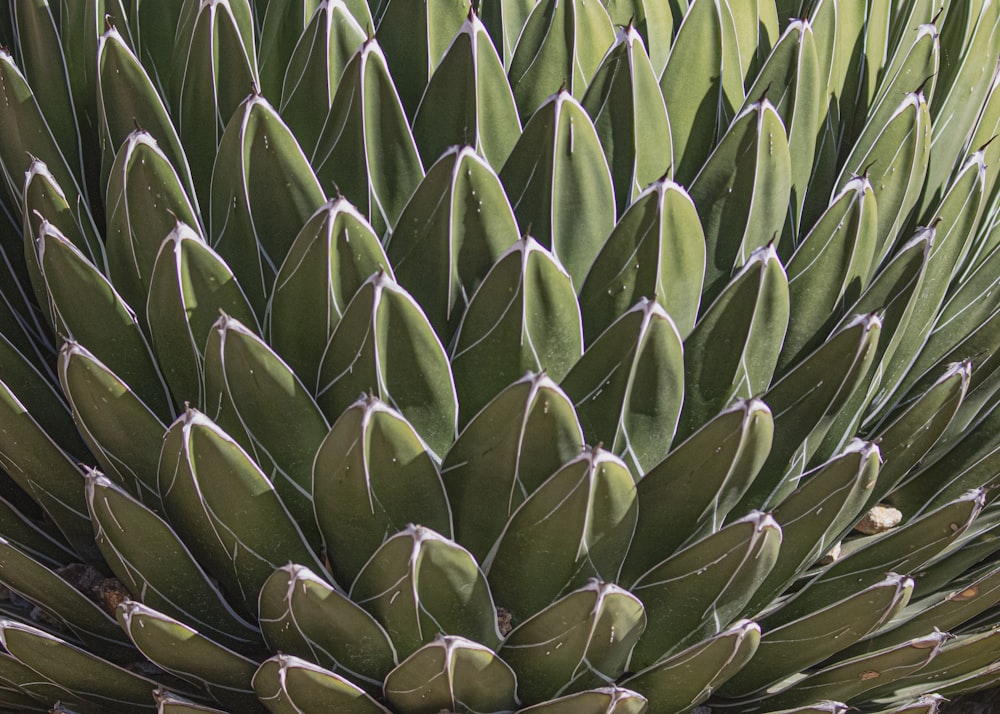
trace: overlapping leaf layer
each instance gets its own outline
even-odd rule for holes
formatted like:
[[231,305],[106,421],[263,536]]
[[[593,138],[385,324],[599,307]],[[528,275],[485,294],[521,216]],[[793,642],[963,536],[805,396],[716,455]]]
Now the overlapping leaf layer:
[[1000,157],[1000,2],[969,0],[465,0],[11,0],[0,13],[0,204],[0,711],[107,712],[679,714],[704,703],[719,712],[934,714],[945,697],[994,685],[1000,672]]

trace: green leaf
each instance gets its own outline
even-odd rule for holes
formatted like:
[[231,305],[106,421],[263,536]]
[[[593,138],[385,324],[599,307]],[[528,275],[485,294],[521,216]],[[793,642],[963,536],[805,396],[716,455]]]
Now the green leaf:
[[259,94],[249,96],[232,116],[221,139],[212,177],[210,225],[212,245],[229,264],[239,280],[258,316],[263,317],[265,302],[272,288],[275,274],[306,221],[325,203],[326,197],[306,157],[292,133],[271,105]]
[[99,141],[103,153],[100,185],[103,195],[107,195],[108,179],[116,153],[137,126],[149,133],[177,173],[188,197],[194,202],[196,194],[192,173],[179,137],[162,99],[152,81],[127,42],[113,25],[101,36],[97,46],[97,64],[96,89]]
[[643,603],[634,595],[612,584],[592,581],[586,585],[557,600],[540,612],[523,622],[506,637],[497,654],[510,665],[516,675],[518,696],[522,702],[544,702],[563,695],[614,681],[626,670],[632,650],[647,624]]
[[[308,23],[295,43],[286,64],[279,68],[282,74],[279,111],[302,146],[312,149],[318,140],[326,111],[330,108],[341,77],[350,59],[367,38],[363,24],[368,18],[356,17],[343,1],[335,0],[331,2],[320,3],[311,17],[303,16]],[[298,0],[286,4],[295,6],[316,5],[315,0]],[[266,95],[269,88],[262,77],[262,85]],[[264,57],[263,37],[260,57]]]
[[875,486],[882,460],[878,448],[874,443],[854,440],[837,456],[798,478],[798,486],[771,511],[782,528],[784,543],[774,568],[749,603],[746,612],[755,614],[766,610],[793,580],[833,548],[845,532],[857,521],[868,502]]
[[474,294],[465,311],[451,350],[451,364],[461,409],[460,422],[465,423],[503,389],[527,371],[536,372],[544,371],[560,381],[580,358],[583,351],[583,338],[580,311],[570,277],[556,258],[529,236],[517,242],[496,261]]
[[452,535],[451,511],[435,458],[419,436],[400,414],[370,395],[356,402],[339,417],[317,449],[311,449],[306,453],[316,455],[312,465],[312,490],[315,512],[332,572],[339,582],[352,583],[366,563],[388,536],[404,529],[408,523],[419,523],[447,537]]
[[137,53],[154,82],[164,95],[169,87],[169,78],[173,72],[172,59],[176,28],[183,9],[184,0],[129,0],[127,14],[133,34]]
[[[495,169],[499,169],[507,159],[521,132],[521,124],[503,65],[482,21],[475,14],[471,14],[458,31],[430,79],[412,122],[413,133],[424,164],[431,165],[453,145],[471,146]],[[496,2],[492,4],[510,7],[510,3]]]
[[389,710],[379,704],[359,687],[346,679],[309,662],[293,657],[279,654],[263,662],[253,678],[253,686],[259,698],[272,714],[298,714],[304,710],[334,709],[345,714],[389,714]]
[[144,656],[159,667],[191,683],[210,694],[215,700],[229,707],[248,712],[258,712],[262,709],[251,686],[251,680],[257,668],[256,662],[215,642],[195,629],[139,602],[125,601],[117,607],[118,622]]
[[615,686],[610,686],[571,694],[518,710],[524,714],[642,714],[646,709],[647,699],[636,692]]
[[404,208],[386,246],[397,279],[419,303],[442,341],[449,344],[476,290],[491,269],[518,240],[517,223],[502,185],[490,165],[470,148],[452,147],[431,167]]
[[512,613],[515,623],[541,610],[561,594],[583,585],[592,577],[611,582],[617,581],[621,567],[621,556],[631,539],[635,526],[637,506],[634,482],[624,462],[596,447],[569,461],[524,501],[511,517],[502,534],[483,564],[498,603]]
[[965,531],[983,507],[984,497],[981,491],[971,491],[920,518],[913,519],[902,526],[873,539],[865,541],[854,550],[825,569],[768,619],[772,624],[783,624],[838,601],[852,593],[877,581],[887,572],[913,572],[945,548]]
[[246,97],[258,83],[252,19],[248,0],[216,0],[187,10],[179,23],[175,44],[172,100],[179,135],[191,162],[191,169],[200,204],[207,207],[211,203],[213,171],[213,161],[228,123]]
[[722,132],[735,114],[735,109],[743,104],[744,92],[742,66],[730,3],[725,0],[692,0],[676,35],[660,79],[660,84],[670,116],[674,163],[674,177],[682,184],[689,184],[707,159]]
[[408,657],[420,648],[443,635],[458,635],[492,647],[499,645],[495,607],[489,584],[472,555],[462,547],[438,533],[419,525],[410,525],[384,542],[363,567],[350,589],[350,599],[370,612],[386,630],[400,658]]
[[0,622],[0,642],[13,657],[33,670],[45,680],[55,682],[86,702],[112,709],[129,709],[135,711],[154,711],[152,693],[159,683],[113,664],[52,635],[30,626],[5,620]]
[[[385,57],[377,40],[369,39],[354,55],[345,68],[311,160],[323,185],[334,189],[356,205],[371,223],[376,233],[382,236],[395,224],[406,202],[423,177],[423,167],[398,94],[390,76]],[[360,171],[353,168],[362,166],[367,170]]]
[[444,349],[417,303],[385,273],[379,273],[367,280],[352,298],[331,337],[319,371],[318,403],[329,419],[335,419],[363,393],[370,392],[400,412],[435,453],[442,454],[454,440],[458,407],[454,383]]
[[659,304],[643,297],[636,305],[612,324],[587,350],[566,376],[561,385],[574,403],[588,443],[607,443],[613,452],[623,457],[634,474],[644,473],[665,456],[675,433],[684,393],[683,352],[680,337],[672,320]]
[[120,661],[133,656],[129,643],[111,616],[96,603],[87,597],[56,570],[51,569],[19,548],[4,537],[0,537],[0,582],[7,588],[41,609],[46,616],[66,629],[85,644],[88,649]]
[[[372,274],[383,271],[392,276],[392,269],[377,236],[366,219],[345,199],[339,198],[327,202],[302,227],[277,273],[267,315],[270,343],[303,382],[315,392],[320,364],[329,339],[353,295]],[[316,306],[314,310],[303,311],[301,305]]]
[[728,698],[742,697],[804,670],[845,649],[869,633],[879,629],[906,605],[913,589],[913,580],[891,572],[882,580],[847,596],[842,600],[782,626],[769,627],[767,621],[763,622],[763,634],[755,657],[722,688],[721,695]]
[[637,196],[617,223],[601,249],[588,273],[579,294],[586,341],[589,345],[616,319],[643,297],[655,296],[674,321],[682,338],[686,338],[694,326],[700,302],[705,265],[705,239],[694,203],[683,188],[667,178],[653,183]]
[[788,140],[780,116],[768,100],[764,99],[747,107],[734,120],[691,184],[690,195],[696,206],[705,231],[707,252],[704,297],[706,301],[713,299],[728,282],[733,271],[748,261],[754,251],[774,241],[780,236],[788,210],[792,178]]
[[818,445],[808,440],[814,430],[821,431],[833,419],[860,379],[868,373],[880,335],[881,322],[876,315],[856,315],[824,343],[768,389],[761,397],[775,415],[775,441],[760,474],[736,509],[771,506],[793,490],[797,477]]
[[221,311],[246,325],[255,325],[255,316],[246,296],[229,267],[194,229],[179,223],[162,242],[150,275],[146,315],[152,339],[152,346],[177,408],[187,403],[205,407],[203,376],[206,342]]
[[743,495],[762,465],[770,449],[773,433],[773,422],[770,410],[759,400],[739,401],[707,421],[703,426],[645,474],[637,483],[637,496],[640,506],[636,528],[622,572],[622,582],[631,583],[682,545],[719,530],[730,510]]
[[544,374],[529,374],[507,387],[471,420],[448,451],[440,469],[455,522],[455,538],[482,563],[509,519],[522,502],[567,461],[578,455],[584,443],[584,438],[572,404],[556,383]]
[[137,323],[134,313],[110,283],[84,255],[51,225],[43,224],[37,246],[40,267],[61,333],[67,338],[78,342],[89,350],[132,389],[154,414],[162,419],[170,414],[165,385],[151,354],[149,346]]
[[493,2],[481,2],[477,10],[489,32],[492,39],[492,43],[496,48],[505,68],[509,68],[515,49],[516,43],[531,12],[537,4],[536,0],[497,0]]
[[190,409],[170,427],[164,440],[159,470],[159,484],[165,512],[172,525],[211,574],[221,580],[225,591],[240,602],[251,615],[257,611],[257,597],[261,586],[274,569],[289,561],[306,564],[319,573],[323,570],[300,528],[279,498],[272,484],[244,450],[229,436],[203,414]]
[[664,69],[673,39],[674,21],[669,2],[658,2],[654,0],[602,0],[608,12],[614,26],[626,26],[631,23],[641,37],[648,54],[655,77],[659,78]]
[[809,674],[778,692],[764,696],[755,710],[804,705],[817,700],[837,697],[848,701],[865,699],[868,692],[887,683],[892,683],[912,673],[919,671],[938,655],[946,635],[942,633],[934,633],[907,642],[899,646],[868,655],[832,665]]
[[274,571],[261,588],[259,618],[264,637],[270,650],[305,657],[370,688],[379,688],[385,676],[397,663],[396,654],[388,635],[375,618],[337,589],[305,567],[289,564]]
[[598,135],[585,110],[566,90],[560,90],[545,101],[531,117],[500,173],[504,185],[523,233],[529,233],[554,253],[569,273],[578,293],[589,270],[615,223],[615,202],[611,175]]
[[832,200],[829,206],[798,245],[786,264],[790,307],[788,328],[778,362],[779,374],[820,345],[833,320],[838,319],[846,306],[855,303],[867,285],[875,267],[872,263],[874,255],[877,224],[877,207],[871,183],[864,177],[854,177]]
[[[209,347],[218,345],[219,359],[210,361],[206,369],[206,383],[222,384],[233,412],[229,419],[236,418],[247,438],[243,441],[240,434],[233,435],[266,473],[280,499],[313,547],[318,548],[321,536],[315,522],[313,498],[313,457],[330,429],[325,418],[309,392],[288,366],[268,345],[245,326],[234,319],[222,315],[214,328],[216,334]],[[221,374],[208,374],[216,366],[221,367]]]
[[644,603],[648,624],[633,653],[631,665],[633,670],[648,667],[681,648],[704,640],[721,632],[734,621],[775,564],[783,538],[781,528],[768,514],[752,512],[677,552],[646,572],[631,586],[631,591]]
[[516,706],[515,677],[510,668],[487,647],[460,637],[446,636],[426,645],[405,660],[387,676],[384,687],[387,701],[398,709],[417,714],[434,714],[441,710],[462,713],[510,711]]
[[617,204],[616,208],[619,216],[648,184],[670,173],[672,166],[672,149],[668,116],[657,81],[658,76],[651,65],[638,31],[629,22],[618,34],[594,75],[581,102],[592,118],[611,168]]
[[86,505],[94,525],[95,541],[111,570],[133,596],[145,604],[185,623],[222,645],[242,651],[254,651],[259,647],[260,635],[256,625],[249,622],[236,612],[223,596],[215,582],[169,524],[104,476],[92,472],[86,480]]
[[[156,478],[159,452],[166,426],[121,379],[85,348],[75,342],[65,342],[59,356],[59,374],[61,383],[72,410],[75,423],[88,446],[107,475],[149,507],[158,509],[160,501]],[[128,430],[121,428],[127,423]]]
[[408,116],[413,116],[431,76],[457,33],[470,13],[471,7],[469,0],[382,0],[377,15],[379,40],[386,49],[386,61],[397,86],[400,98]]
[[130,133],[116,155],[110,173],[107,191],[107,248],[108,276],[125,300],[138,309],[146,305],[154,263],[164,240],[180,221],[195,228],[200,225],[197,211],[188,196],[175,169],[150,135],[141,129]]
[[688,711],[707,699],[713,692],[747,663],[756,651],[760,638],[760,629],[757,624],[746,620],[740,620],[717,634],[691,646],[625,679],[622,684],[646,697],[650,701],[649,714],[669,714]]
[[508,74],[520,116],[527,121],[545,101],[547,97],[562,88],[580,100],[603,57],[614,41],[614,31],[607,13],[601,3],[584,0],[544,0],[535,4],[517,37],[516,47],[509,63]]
[[737,398],[749,398],[766,390],[773,375],[789,319],[789,290],[786,276],[772,244],[756,251],[704,312],[684,342],[685,384],[684,402],[677,435],[684,438]]

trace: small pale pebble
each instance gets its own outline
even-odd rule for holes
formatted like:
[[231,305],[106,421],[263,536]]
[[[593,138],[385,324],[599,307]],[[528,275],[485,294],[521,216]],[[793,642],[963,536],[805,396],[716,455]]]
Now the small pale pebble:
[[819,560],[817,564],[822,566],[825,565],[830,565],[838,560],[841,552],[841,543],[838,542]]
[[866,535],[873,535],[887,531],[899,525],[902,519],[902,514],[899,510],[889,506],[879,505],[872,508],[861,520],[855,527],[855,530]]

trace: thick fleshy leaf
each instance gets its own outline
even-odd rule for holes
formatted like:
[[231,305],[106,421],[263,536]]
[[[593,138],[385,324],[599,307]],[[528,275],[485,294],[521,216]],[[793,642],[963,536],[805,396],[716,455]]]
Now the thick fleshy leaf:
[[625,679],[623,685],[640,693],[650,701],[649,714],[669,714],[688,711],[707,699],[711,693],[742,668],[753,655],[760,641],[760,629],[757,624],[746,620],[740,620],[724,630]]
[[154,414],[163,419],[171,414],[164,382],[152,357],[149,346],[136,321],[135,314],[109,282],[84,255],[52,226],[42,224],[37,247],[40,265],[60,331],[68,338],[78,342],[89,350],[132,389]]
[[[791,163],[791,188],[783,242],[796,243],[799,236],[799,225],[807,188],[812,171],[817,135],[822,117],[821,111],[826,95],[824,90],[815,37],[809,22],[796,20],[787,26],[747,93],[748,100],[755,100],[765,95],[774,96],[775,108],[786,129],[790,156],[795,158]],[[747,14],[734,8],[734,16]]]
[[678,436],[685,437],[737,398],[746,399],[765,391],[771,382],[789,319],[789,292],[787,279],[773,245],[756,251],[705,311],[684,343],[684,401],[678,428]]
[[0,581],[2,585],[41,609],[47,617],[52,619],[86,644],[89,649],[120,661],[134,654],[127,640],[111,616],[55,570],[49,568],[4,538],[0,536]]
[[593,120],[611,169],[617,205],[617,213],[621,214],[648,184],[668,174],[672,167],[672,149],[669,120],[658,84],[658,75],[651,66],[639,32],[630,23],[616,35],[614,44],[608,51],[594,75],[581,102]]
[[689,5],[676,35],[660,79],[660,84],[671,122],[675,179],[686,185],[695,177],[744,99],[744,81],[731,4],[728,0],[693,0]]
[[641,714],[646,711],[647,699],[637,692],[615,686],[611,686],[571,694],[518,710],[524,714]]
[[891,249],[901,228],[918,198],[927,168],[930,137],[930,115],[924,95],[918,92],[905,95],[904,99],[893,104],[894,110],[880,122],[870,121],[848,156],[836,185],[838,191],[857,175],[866,175],[872,186],[878,206],[878,221],[874,265],[878,265]]
[[172,62],[173,49],[176,30],[185,0],[161,0],[157,3],[146,0],[128,0],[127,15],[138,55],[154,82],[164,94],[169,87],[169,79],[173,71]]
[[517,223],[502,185],[491,167],[470,148],[452,147],[430,168],[401,213],[386,248],[397,279],[420,304],[444,344],[449,344],[476,290],[492,267],[518,239]]
[[654,296],[672,318],[683,340],[691,332],[697,316],[705,267],[705,238],[694,204],[684,188],[667,178],[652,184],[635,198],[604,244],[589,271],[580,291],[580,302],[586,341],[590,344],[616,319],[643,297]]
[[760,474],[742,500],[740,507],[757,507],[772,506],[793,490],[799,475],[818,444],[808,439],[814,430],[822,431],[837,414],[838,409],[853,391],[859,380],[868,373],[879,337],[882,322],[876,315],[857,315],[772,386],[761,397],[775,415],[775,440]]
[[377,14],[379,40],[386,48],[386,61],[394,79],[403,105],[409,116],[413,116],[430,78],[456,33],[460,30],[471,9],[470,0],[381,0]]
[[[341,77],[350,59],[367,38],[364,25],[366,18],[356,17],[342,0],[330,0],[318,4],[313,0],[297,0],[285,4],[295,6],[316,5],[316,9],[296,43],[286,64],[280,68],[284,73],[281,91],[280,113],[303,147],[314,147],[318,139],[326,112],[330,108]],[[267,88],[262,75],[262,85],[267,95]],[[261,58],[264,50],[262,39]]]
[[508,74],[521,117],[526,120],[545,102],[546,98],[562,87],[577,99],[581,98],[603,57],[614,41],[614,33],[609,16],[601,3],[584,0],[541,0],[535,4],[517,38],[516,47],[510,61]]
[[333,709],[344,714],[390,714],[388,710],[347,679],[304,660],[286,655],[278,655],[263,662],[253,678],[253,686],[259,698],[272,714],[299,714],[303,711]]
[[324,186],[346,197],[368,218],[377,234],[383,235],[395,224],[406,202],[423,177],[423,167],[400,100],[389,73],[383,52],[376,39],[368,39],[347,64],[312,156],[312,164]]
[[494,602],[486,579],[472,555],[452,541],[422,526],[411,525],[387,540],[372,556],[351,586],[350,598],[370,612],[386,630],[400,658],[405,658],[442,635],[459,635],[493,647],[500,643]]
[[315,515],[334,577],[340,582],[351,583],[387,537],[402,530],[410,523],[418,523],[447,537],[452,535],[451,512],[436,460],[419,436],[400,414],[376,398],[369,396],[355,403],[340,416],[318,447],[307,452],[315,455],[312,466],[312,491]]
[[461,409],[460,420],[464,424],[504,388],[526,372],[545,372],[560,381],[580,358],[583,351],[583,337],[580,313],[572,281],[557,259],[532,238],[528,237],[514,244],[491,268],[474,294],[462,318],[451,353],[451,364]]
[[[430,79],[412,123],[413,133],[425,166],[434,163],[451,145],[472,146],[496,171],[502,166],[521,133],[521,126],[514,100],[502,63],[484,25],[475,14],[471,14],[458,31]],[[493,3],[507,7],[510,3]]]
[[747,262],[754,251],[776,241],[781,234],[789,204],[792,177],[788,138],[780,117],[772,104],[764,99],[747,107],[734,120],[691,184],[690,195],[696,206],[705,231],[707,254],[704,292],[706,301],[714,298],[728,282],[735,269]]
[[645,605],[648,624],[633,653],[631,664],[632,671],[648,667],[681,648],[714,636],[735,621],[747,602],[775,564],[783,538],[779,524],[767,514],[752,512],[708,536],[691,544],[644,573],[630,589]]
[[561,385],[574,403],[588,443],[607,443],[613,452],[622,456],[635,475],[642,474],[665,456],[675,433],[684,392],[683,351],[680,337],[672,320],[658,303],[643,298],[596,339],[566,376]]
[[743,495],[767,457],[773,436],[773,421],[769,408],[760,400],[740,401],[710,420],[645,474],[637,483],[637,495],[640,505],[636,528],[622,572],[622,581],[630,583],[671,554],[680,546],[719,529],[732,507]]
[[647,625],[643,605],[636,596],[612,584],[594,581],[561,598],[514,629],[505,639],[497,653],[516,673],[519,700],[526,703],[543,702],[570,693],[601,685],[616,679],[626,670],[633,647]]
[[[247,438],[244,443],[235,429],[234,436],[266,473],[277,494],[313,547],[319,546],[320,536],[315,523],[312,490],[313,457],[326,436],[329,427],[325,418],[310,393],[285,362],[262,340],[244,325],[224,315],[215,325],[215,334],[209,342],[210,347],[218,346],[219,360],[209,360],[206,367],[206,384],[222,384],[233,412],[227,419],[236,418]],[[221,374],[207,374],[217,366],[221,368]],[[209,392],[208,398],[213,401],[217,396]]]
[[881,462],[879,448],[873,443],[855,440],[838,456],[801,476],[796,489],[779,503],[771,512],[782,528],[784,542],[774,568],[749,603],[747,613],[756,614],[766,609],[795,578],[829,551],[860,516],[876,483]]
[[256,626],[243,619],[227,602],[210,576],[168,523],[103,476],[91,474],[86,483],[87,508],[93,521],[96,543],[113,573],[136,599],[197,629],[220,644],[243,651],[256,649],[259,645],[259,633]]
[[257,668],[256,662],[217,643],[197,630],[139,602],[127,601],[118,606],[116,615],[121,626],[144,656],[159,667],[207,691],[213,698],[227,706],[250,713],[263,711],[251,686],[251,680]]
[[911,520],[905,525],[863,544],[821,572],[790,600],[769,618],[772,624],[784,624],[840,600],[854,592],[877,581],[887,572],[913,572],[945,548],[965,531],[983,508],[984,496],[981,491],[973,491],[922,517]]
[[130,133],[116,155],[110,173],[107,195],[108,216],[107,245],[108,274],[112,282],[128,303],[139,310],[146,304],[154,264],[163,242],[179,221],[191,226],[199,226],[199,217],[175,169],[150,135],[141,129]]
[[222,582],[226,592],[242,603],[248,612],[255,613],[258,606],[257,597],[261,586],[274,569],[288,562],[302,563],[318,572],[323,570],[301,529],[289,513],[266,476],[238,444],[203,414],[190,409],[170,427],[164,440],[158,476],[161,496],[167,517],[201,563]]
[[865,177],[856,177],[847,183],[799,244],[786,264],[790,307],[788,330],[781,348],[778,366],[779,374],[817,347],[834,320],[839,318],[844,307],[857,301],[872,275],[877,223],[877,207],[871,183]]
[[191,169],[200,204],[207,207],[210,203],[213,163],[224,130],[236,110],[258,82],[253,23],[248,0],[211,0],[186,11],[182,16],[174,46],[173,107],[179,134],[191,163]]
[[86,505],[83,498],[83,472],[75,458],[63,450],[63,446],[52,437],[28,410],[22,400],[4,382],[0,380],[0,459],[4,472],[40,506],[77,552],[88,562],[100,562],[100,557],[93,543],[93,531],[86,513]]
[[631,539],[635,526],[637,506],[634,482],[624,462],[596,447],[568,462],[524,501],[511,517],[503,533],[483,564],[499,605],[511,612],[516,623],[541,610],[557,597],[582,585],[592,576],[611,583],[617,581],[621,565],[621,556]]
[[97,65],[96,88],[99,137],[103,155],[100,187],[106,196],[107,183],[115,155],[128,136],[138,127],[149,133],[177,173],[189,198],[194,202],[196,194],[191,171],[178,134],[171,120],[163,100],[149,76],[121,33],[113,25],[100,38],[97,49]]
[[912,579],[891,573],[882,580],[847,596],[843,600],[779,627],[769,627],[765,618],[761,641],[754,658],[723,687],[721,694],[726,697],[741,697],[803,670],[845,649],[864,636],[882,626],[908,602],[913,586]]
[[584,438],[572,404],[556,383],[546,375],[527,375],[506,388],[472,419],[449,450],[440,469],[455,521],[455,539],[470,551],[480,562],[484,560],[512,514],[539,486],[563,464],[578,455],[584,444]]
[[674,19],[671,6],[678,3],[662,2],[655,0],[602,0],[614,25],[623,27],[632,24],[641,37],[647,52],[656,78],[660,77],[665,66],[673,38],[674,30]]
[[387,676],[384,687],[386,699],[396,708],[417,714],[435,714],[442,710],[459,713],[492,712],[510,711],[516,706],[515,675],[508,666],[487,647],[460,637],[446,636],[426,645],[411,655]]
[[[338,198],[328,202],[307,221],[293,243],[276,276],[268,312],[269,342],[305,384],[314,390],[321,360],[332,333],[353,295],[370,276],[382,270],[392,276],[392,269],[376,235],[367,221],[346,199]],[[301,305],[309,305],[314,308],[303,312]]]
[[804,705],[817,700],[837,697],[849,701],[856,699],[863,700],[866,692],[919,671],[937,656],[947,635],[943,633],[933,633],[920,638],[916,638],[896,647],[829,666],[812,673],[777,692],[761,698],[760,702],[744,707],[744,712],[771,711],[777,708]]
[[43,679],[55,682],[86,702],[106,707],[110,710],[125,709],[136,711],[154,711],[152,692],[158,686],[157,682],[113,664],[52,635],[31,626],[5,620],[0,622],[0,642],[14,658],[32,669]]
[[271,650],[303,657],[370,687],[379,687],[386,674],[397,664],[396,653],[386,632],[370,614],[306,567],[290,564],[276,570],[263,585],[260,596],[259,620],[265,640]]
[[615,208],[611,174],[598,135],[585,110],[566,90],[560,90],[545,101],[531,117],[500,173],[500,177],[509,196],[523,233],[529,233],[554,253],[569,273],[578,292],[593,262],[614,226]]
[[306,157],[292,133],[271,105],[261,95],[253,94],[234,113],[221,139],[212,177],[210,225],[212,245],[231,266],[259,317],[263,316],[265,302],[272,288],[274,276],[304,224],[327,200]]
[[[159,452],[166,426],[121,379],[82,346],[73,342],[66,342],[60,352],[59,363],[60,381],[70,405],[78,429],[106,475],[150,507],[158,508],[160,502],[156,477]],[[128,430],[121,428],[127,423]]]
[[177,408],[187,403],[206,408],[203,382],[205,346],[210,333],[221,312],[246,325],[254,325],[256,319],[247,298],[229,267],[194,229],[179,223],[162,242],[150,275],[149,294],[146,305],[146,319],[151,333],[153,349]]
[[435,453],[442,454],[454,440],[458,407],[454,382],[443,347],[417,303],[385,273],[379,273],[364,283],[351,300],[331,337],[319,371],[318,403],[328,418],[335,419],[363,393],[370,392],[400,412]]

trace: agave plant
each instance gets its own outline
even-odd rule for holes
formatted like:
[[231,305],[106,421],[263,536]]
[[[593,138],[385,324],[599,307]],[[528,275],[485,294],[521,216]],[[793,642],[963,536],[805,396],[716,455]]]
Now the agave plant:
[[704,704],[719,712],[934,714],[946,698],[995,685],[1000,671],[1000,171],[1000,2],[917,0],[292,0],[11,0],[0,13],[0,163],[5,181],[0,224],[0,709],[5,711],[136,712],[679,714]]

